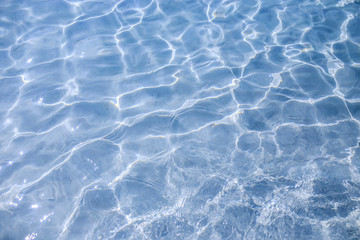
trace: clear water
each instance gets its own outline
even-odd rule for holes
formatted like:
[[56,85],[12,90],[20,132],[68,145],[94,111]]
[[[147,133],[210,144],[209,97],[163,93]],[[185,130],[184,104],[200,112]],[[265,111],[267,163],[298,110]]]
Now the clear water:
[[325,239],[360,239],[360,150],[358,144],[360,133],[360,1],[342,0],[217,0],[131,0],[111,1],[83,0],[0,0],[0,240],[35,239]]

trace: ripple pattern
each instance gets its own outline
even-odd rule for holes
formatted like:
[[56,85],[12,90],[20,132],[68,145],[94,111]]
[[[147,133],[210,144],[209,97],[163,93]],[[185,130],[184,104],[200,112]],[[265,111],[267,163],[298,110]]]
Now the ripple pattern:
[[355,0],[108,0],[0,0],[0,240],[26,239],[257,239],[360,239],[360,2]]

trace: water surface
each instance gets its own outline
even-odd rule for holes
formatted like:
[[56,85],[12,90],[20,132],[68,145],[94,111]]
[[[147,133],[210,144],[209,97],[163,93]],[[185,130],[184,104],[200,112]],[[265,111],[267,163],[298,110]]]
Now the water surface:
[[123,0],[119,1],[77,0],[0,0],[0,240],[33,239],[327,239],[360,239],[360,146],[360,5],[358,1],[344,0],[181,0]]

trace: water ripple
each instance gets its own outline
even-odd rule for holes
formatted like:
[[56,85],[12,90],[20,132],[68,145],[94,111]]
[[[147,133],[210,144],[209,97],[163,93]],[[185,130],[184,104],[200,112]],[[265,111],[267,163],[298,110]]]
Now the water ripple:
[[102,1],[94,0],[18,1],[2,0],[0,11],[0,239],[317,239],[359,239],[360,167],[360,61],[359,0],[290,0],[272,1],[222,0],[172,1],[162,0]]

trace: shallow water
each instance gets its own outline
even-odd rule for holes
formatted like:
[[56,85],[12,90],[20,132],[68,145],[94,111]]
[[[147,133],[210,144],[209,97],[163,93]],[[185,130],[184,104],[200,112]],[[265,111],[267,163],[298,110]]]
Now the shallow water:
[[0,239],[264,239],[360,239],[360,149],[358,145],[360,129],[360,3],[352,0],[239,0],[182,0],[81,1],[77,0],[0,0]]

